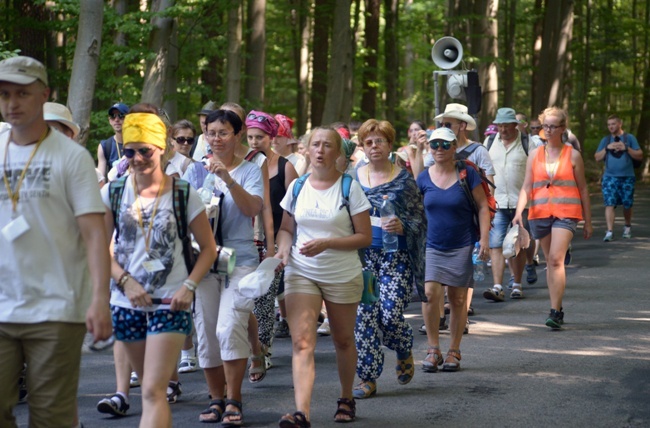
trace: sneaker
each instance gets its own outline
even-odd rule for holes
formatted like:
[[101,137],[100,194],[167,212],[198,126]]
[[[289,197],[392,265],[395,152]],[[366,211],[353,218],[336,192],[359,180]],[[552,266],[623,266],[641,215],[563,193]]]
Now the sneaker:
[[178,369],[178,373],[189,373],[197,371],[198,367],[197,357],[189,355],[187,356],[182,356]]
[[130,407],[122,395],[118,394],[114,394],[99,401],[97,405],[97,410],[101,413],[110,414],[114,416],[125,416]]
[[603,239],[604,242],[609,242],[614,240],[613,234],[612,231],[607,231],[607,232],[604,238]]
[[321,325],[317,328],[317,333],[322,336],[330,336],[331,334],[329,322],[328,318],[325,318]]
[[622,238],[626,239],[630,239],[632,237],[631,232],[631,227],[627,226],[625,226],[624,229],[622,236]]
[[288,324],[286,320],[287,319],[282,319],[277,322],[275,330],[275,335],[274,333],[275,338],[286,338],[290,337],[290,332]]
[[173,404],[177,402],[178,398],[182,393],[181,384],[180,382],[172,382],[171,380],[168,384],[167,391],[167,399],[168,403]]
[[444,316],[440,318],[439,325],[439,331],[449,330],[448,329],[449,327],[447,323],[447,319],[446,316]]
[[130,381],[130,387],[132,388],[136,388],[141,386],[139,379],[136,372],[134,371],[131,372]]
[[537,282],[538,278],[535,266],[535,264],[530,264],[532,265],[526,265],[525,268],[527,276],[527,280],[528,284],[533,284]]
[[534,266],[539,266],[539,256],[540,255],[536,254],[533,259],[533,262]]
[[418,332],[423,335],[426,335],[426,326],[427,325],[423,324],[418,328]]
[[363,381],[353,388],[353,397],[356,399],[362,399],[369,398],[376,394],[377,390],[376,382],[370,381]]
[[561,325],[564,323],[563,318],[564,315],[562,311],[558,311],[551,308],[548,318],[547,318],[545,323],[546,325],[554,330],[557,330],[561,329]]
[[513,288],[514,284],[514,276],[511,275],[509,279],[507,289],[510,290]]
[[522,289],[518,287],[514,288],[513,288],[510,294],[510,299],[520,299],[524,298]]
[[25,403],[27,398],[28,393],[26,383],[26,369],[24,366],[18,381],[19,389],[19,398],[18,403]]
[[489,288],[483,293],[483,297],[487,299],[488,300],[492,300],[496,302],[500,302],[504,301],[504,293],[502,289],[498,289],[493,287],[494,288]]
[[572,248],[570,244],[565,255],[564,265],[567,266],[571,263],[572,259]]

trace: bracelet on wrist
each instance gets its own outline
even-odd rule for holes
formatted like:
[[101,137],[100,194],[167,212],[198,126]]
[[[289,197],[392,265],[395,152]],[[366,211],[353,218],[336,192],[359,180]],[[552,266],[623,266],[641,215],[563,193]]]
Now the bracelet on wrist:
[[125,270],[120,276],[117,282],[116,283],[117,287],[123,292],[124,292],[124,286],[130,277],[130,276],[129,272]]
[[192,292],[195,292],[198,286],[197,283],[192,280],[188,278],[188,279],[185,280],[182,285]]
[[231,189],[236,183],[237,182],[233,179],[229,184],[227,184],[226,188],[229,189]]

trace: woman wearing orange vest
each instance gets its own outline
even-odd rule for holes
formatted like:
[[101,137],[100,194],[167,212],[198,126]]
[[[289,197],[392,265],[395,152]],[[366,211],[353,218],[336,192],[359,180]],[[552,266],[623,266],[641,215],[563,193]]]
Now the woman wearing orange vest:
[[555,107],[546,108],[539,118],[548,140],[547,144],[531,151],[527,162],[525,179],[521,190],[513,223],[523,227],[521,215],[530,200],[530,205],[528,217],[531,230],[534,238],[539,239],[547,262],[547,280],[552,308],[545,324],[553,329],[560,329],[564,321],[564,314],[562,310],[562,299],[565,291],[566,279],[564,262],[565,254],[576,230],[578,221],[585,220],[583,234],[585,239],[589,239],[593,231],[591,222],[590,203],[584,172],[584,166],[580,152],[562,142],[562,135],[567,125],[567,116],[564,110]]

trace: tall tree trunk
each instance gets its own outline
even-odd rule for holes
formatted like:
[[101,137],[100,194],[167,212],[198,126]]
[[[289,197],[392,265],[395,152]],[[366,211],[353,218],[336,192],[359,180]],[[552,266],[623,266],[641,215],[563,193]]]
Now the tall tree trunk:
[[[204,86],[210,90],[209,94],[202,93],[202,104],[215,99],[217,94],[221,92],[223,84],[224,64],[222,51],[218,49],[209,48],[204,54],[208,58],[208,63],[201,73],[201,79]],[[216,8],[206,5],[204,8],[205,13],[208,14],[208,19],[211,23],[206,30],[206,35],[209,40],[214,40],[222,36],[221,30],[223,27],[223,12],[220,8]],[[240,74],[239,60],[235,65],[237,68],[237,74]],[[229,51],[231,40],[229,39],[228,53],[225,55],[229,55]],[[243,16],[243,8],[242,6],[241,16]],[[232,65],[229,60],[228,67]],[[238,42],[241,44],[241,37]],[[227,26],[230,26],[230,22],[228,22]],[[233,0],[237,2],[242,0]]]
[[384,56],[385,60],[385,73],[386,103],[385,116],[388,121],[394,124],[397,118],[396,112],[398,88],[399,70],[398,41],[397,34],[398,12],[398,0],[385,0],[384,6],[385,22],[385,52]]
[[497,0],[479,0],[469,3],[473,4],[473,8],[464,9],[473,12],[474,16],[471,20],[471,42],[470,51],[473,56],[480,59],[478,66],[479,83],[482,89],[482,104],[479,123],[485,127],[493,121],[498,107],[498,76],[496,60],[499,56],[497,39],[498,35],[497,16],[499,4]]
[[141,97],[141,101],[151,103],[157,106],[161,106],[165,95],[165,83],[168,66],[168,55],[173,22],[172,17],[161,16],[166,10],[174,5],[174,0],[154,0],[151,11],[155,14],[152,18],[152,24],[153,28],[150,38],[149,45],[150,51],[155,52],[156,55],[154,59],[147,62],[144,78],[143,90]]
[[589,112],[589,97],[591,69],[591,35],[592,27],[591,23],[592,15],[592,0],[584,0],[582,7],[582,14],[584,18],[581,26],[582,30],[582,43],[584,51],[582,70],[582,74],[578,77],[581,89],[580,97],[581,103],[578,113],[578,119],[579,125],[576,134],[579,141],[586,141],[587,131],[587,124]]
[[312,127],[317,126],[322,124],[327,91],[327,80],[329,63],[328,59],[329,47],[329,37],[333,22],[333,14],[332,3],[328,0],[315,0],[313,24],[312,71],[311,108],[311,119]]
[[242,18],[243,8],[241,0],[233,0],[228,11],[228,40],[227,59],[226,100],[230,102],[240,103],[241,89],[241,55],[242,33]]
[[265,22],[266,4],[266,0],[255,0],[248,2],[248,25],[249,31],[246,44],[247,50],[246,70],[245,93],[246,101],[251,108],[263,109],[264,95],[266,37]]
[[343,97],[345,88],[344,83],[341,78],[348,72],[347,68],[351,66],[351,56],[349,43],[350,37],[350,4],[349,0],[335,0],[332,46],[337,48],[332,50],[331,55],[330,68],[328,74],[327,92],[323,115],[322,123],[331,123],[337,121],[346,121],[350,118],[344,118],[341,113],[344,109],[344,103],[351,103],[352,101]]
[[292,32],[294,71],[297,85],[296,104],[297,111],[295,123],[298,135],[302,135],[306,132],[308,120],[308,76],[309,70],[308,57],[309,53],[308,48],[309,38],[310,34],[309,29],[310,6],[307,0],[292,0],[293,7],[292,14]]
[[102,0],[86,0],[80,3],[79,23],[71,76],[68,91],[68,106],[72,113],[74,120],[80,127],[81,131],[77,140],[83,145],[87,143],[92,107],[92,101],[94,97],[95,84],[101,46],[104,5]]
[[376,114],[377,86],[378,80],[378,51],[380,7],[380,0],[365,0],[366,15],[365,24],[365,54],[364,58],[365,62],[363,69],[361,111],[362,119],[374,118]]
[[516,18],[517,0],[506,0],[506,7],[503,13],[506,15],[505,36],[505,67],[503,73],[503,100],[502,105],[507,106],[514,107],[514,89],[515,75],[514,70],[516,65],[515,63],[516,41],[515,43]]
[[360,21],[361,9],[361,0],[354,0],[354,11],[352,14],[352,19],[353,25],[351,30],[349,43],[350,55],[350,67],[346,68],[346,73],[343,77],[344,85],[344,100],[348,100],[351,102],[344,102],[343,105],[341,115],[345,118],[350,118],[353,110],[353,101],[355,98],[354,74],[355,68],[359,32],[358,30]]
[[178,79],[179,57],[178,34],[178,25],[175,19],[172,22],[172,28],[169,46],[169,49],[165,85],[165,92],[166,96],[163,103],[163,107],[171,121],[173,124],[178,118]]
[[638,127],[636,132],[636,136],[640,145],[644,152],[645,160],[641,175],[645,182],[650,176],[650,162],[648,162],[650,150],[650,128],[647,123],[650,123],[650,0],[646,0],[645,5],[644,47],[642,58],[644,58],[644,79],[643,96],[641,108],[641,114]]

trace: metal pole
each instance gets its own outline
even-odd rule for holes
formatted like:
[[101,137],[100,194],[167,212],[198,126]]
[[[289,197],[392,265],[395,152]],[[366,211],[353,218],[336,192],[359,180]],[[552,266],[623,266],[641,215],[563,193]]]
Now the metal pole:
[[[433,73],[434,85],[434,107],[435,113],[434,117],[438,115],[440,111],[439,104],[439,96],[438,75],[439,71],[434,71]],[[438,127],[437,123],[435,127]]]

